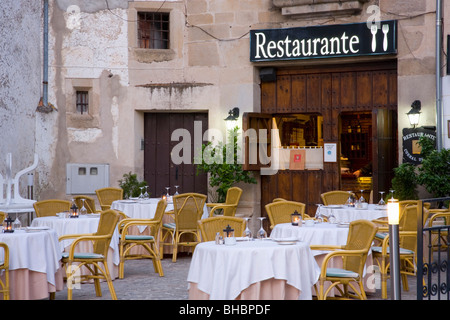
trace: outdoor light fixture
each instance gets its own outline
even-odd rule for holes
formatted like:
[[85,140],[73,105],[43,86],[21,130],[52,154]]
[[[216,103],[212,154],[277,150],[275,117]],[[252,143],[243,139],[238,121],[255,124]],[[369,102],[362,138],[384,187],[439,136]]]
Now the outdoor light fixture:
[[298,210],[295,210],[294,213],[291,214],[291,224],[294,226],[298,226],[300,224],[301,227],[301,214],[296,211]]
[[223,119],[226,121],[236,121],[238,119],[239,115],[239,108],[236,107],[232,109],[227,113],[229,114],[227,118]]
[[6,233],[12,233],[14,232],[13,225],[13,221],[9,216],[4,220],[3,227],[3,232]]
[[416,125],[418,125],[419,121],[421,106],[421,102],[420,100],[416,100],[412,103],[411,108],[411,110],[407,113],[409,120],[410,124],[415,128]]
[[399,204],[398,200],[393,198],[388,200],[387,207],[389,230],[390,269],[391,287],[391,300],[401,300],[400,267],[399,242]]

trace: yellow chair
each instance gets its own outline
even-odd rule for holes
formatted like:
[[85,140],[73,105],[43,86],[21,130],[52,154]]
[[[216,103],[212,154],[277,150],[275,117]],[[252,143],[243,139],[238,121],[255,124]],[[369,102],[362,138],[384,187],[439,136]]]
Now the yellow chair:
[[56,216],[56,214],[61,212],[68,211],[69,211],[71,206],[71,202],[67,200],[49,199],[51,200],[44,200],[33,203],[33,206],[37,217]]
[[[447,229],[443,229],[439,230],[431,230],[431,250],[436,251],[446,250],[449,244],[448,241],[448,233]],[[430,227],[437,225],[449,225],[450,221],[450,209],[430,209],[432,215],[431,216],[428,225]]]
[[123,198],[123,189],[121,188],[107,187],[108,188],[103,188],[95,190],[98,199],[101,207],[101,210],[105,210],[110,209],[112,202],[118,200],[122,200]]
[[[400,271],[404,290],[409,290],[408,286],[407,275],[415,275],[415,256],[417,245],[417,220],[418,216],[417,211],[417,206],[408,205],[404,209],[399,222],[400,267]],[[381,246],[373,246],[372,249],[373,258],[376,262],[380,270],[381,278],[382,299],[387,299],[387,282],[390,264],[389,261],[389,233],[386,233],[381,243]]]
[[208,241],[214,241],[216,233],[218,232],[223,236],[223,230],[229,225],[234,231],[235,237],[242,237],[244,232],[246,223],[244,219],[237,217],[219,216],[221,217],[211,217],[197,221],[199,226],[203,242]]
[[82,199],[85,199],[84,204],[88,214],[92,213],[96,213],[100,212],[100,211],[96,209],[95,200],[95,199],[89,196],[83,195],[78,195],[73,197],[74,200],[79,210],[83,206],[83,202]]
[[[319,290],[316,289],[318,300],[326,300],[328,294],[332,289],[336,287],[342,296],[334,297],[338,299],[358,298],[362,300],[367,299],[363,286],[363,272],[367,257],[369,251],[377,229],[376,225],[370,221],[366,220],[355,220],[350,223],[348,236],[346,245],[342,246],[310,245],[312,250],[334,250],[326,255],[321,266],[321,271],[319,279]],[[331,259],[340,256],[343,258],[343,268],[329,268],[328,264]],[[325,291],[325,283],[331,280],[331,284]],[[348,292],[349,287],[352,289],[353,293]],[[343,290],[338,286],[343,284]],[[355,282],[360,289],[356,289]]]
[[[153,219],[134,219],[130,218],[124,219],[119,222],[121,226],[119,246],[120,263],[119,264],[119,277],[121,280],[124,276],[124,263],[126,260],[141,259],[152,259],[155,272],[159,273],[160,276],[164,276],[163,269],[161,264],[159,251],[155,240],[156,240],[159,234],[163,216],[167,206],[166,200],[160,199],[157,205],[155,215]],[[150,231],[150,235],[134,235],[130,234],[130,228],[134,226],[147,226]],[[129,253],[132,248],[137,246],[141,246],[146,250],[146,254],[131,254]]]
[[[195,247],[200,241],[200,235],[197,221],[200,220],[203,213],[203,208],[205,204],[207,197],[206,195],[195,193],[183,193],[185,194],[173,195],[173,205],[174,207],[173,214],[175,221],[174,223],[163,223],[161,230],[160,252],[163,253],[163,246],[170,245],[173,251],[172,261],[176,262],[178,246],[182,246]],[[182,241],[182,236],[191,238],[185,239]],[[172,241],[167,243],[170,235]],[[194,240],[190,240],[194,237]]]
[[206,203],[207,207],[211,209],[209,216],[212,217],[215,215],[222,215],[215,211],[223,211],[223,216],[235,216],[236,210],[241,196],[243,191],[240,187],[232,187],[228,189],[225,203]]
[[4,300],[9,300],[10,298],[10,294],[9,273],[9,248],[6,243],[0,242],[0,247],[3,248],[4,255],[3,260],[4,261],[0,260],[0,271],[4,271],[4,280],[3,282],[0,278],[0,291],[3,295]]
[[7,214],[4,212],[0,211],[0,224],[2,224],[4,220],[5,219]]
[[272,202],[284,201],[288,201],[286,199],[282,198],[274,198]]
[[[112,282],[107,262],[107,258],[110,242],[119,220],[120,216],[115,210],[106,210],[101,213],[97,232],[90,234],[78,234],[66,235],[59,237],[59,240],[74,239],[69,248],[69,252],[63,252],[61,260],[66,269],[68,296],[68,300],[72,300],[73,282],[81,283],[81,281],[93,279],[94,280],[96,295],[101,297],[100,279],[106,279],[112,299],[116,301],[117,297]],[[92,241],[93,245],[93,252],[75,252],[77,245],[83,241]],[[89,270],[90,274],[80,275],[79,269],[84,266]]]
[[270,228],[273,229],[276,224],[285,223],[291,223],[291,214],[297,211],[302,217],[302,219],[310,219],[311,217],[305,213],[305,204],[300,202],[290,201],[276,201],[278,202],[273,202],[266,205],[265,208],[269,218],[270,224],[271,222]]
[[[334,190],[336,191],[332,191],[326,192],[321,194],[321,198],[324,205],[344,205],[349,197],[349,192],[340,190]],[[351,195],[355,196],[353,193]]]

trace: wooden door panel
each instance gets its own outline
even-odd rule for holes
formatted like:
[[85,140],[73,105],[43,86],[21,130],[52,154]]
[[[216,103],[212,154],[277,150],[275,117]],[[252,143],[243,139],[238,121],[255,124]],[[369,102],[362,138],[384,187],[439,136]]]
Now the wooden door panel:
[[276,109],[278,113],[287,113],[291,112],[291,77],[288,75],[283,75],[285,76],[281,76],[277,77],[277,107]]

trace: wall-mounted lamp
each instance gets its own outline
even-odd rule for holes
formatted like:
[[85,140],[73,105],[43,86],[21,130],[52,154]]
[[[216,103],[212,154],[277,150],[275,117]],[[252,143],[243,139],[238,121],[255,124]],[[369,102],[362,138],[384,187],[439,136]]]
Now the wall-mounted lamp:
[[416,100],[412,103],[411,108],[411,110],[407,113],[409,120],[410,124],[415,128],[416,125],[418,125],[419,121],[421,106],[421,102],[420,100]]
[[226,121],[236,121],[238,119],[239,115],[239,108],[235,107],[236,108],[231,109],[228,114],[229,114],[227,118],[223,119]]

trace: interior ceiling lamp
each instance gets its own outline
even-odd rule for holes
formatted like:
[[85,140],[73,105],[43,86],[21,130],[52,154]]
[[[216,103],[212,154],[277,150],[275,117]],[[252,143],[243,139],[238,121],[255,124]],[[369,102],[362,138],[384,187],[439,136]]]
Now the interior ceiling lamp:
[[412,103],[411,108],[411,110],[407,113],[409,120],[410,124],[415,128],[417,124],[418,126],[419,121],[421,106],[421,102],[420,100],[416,100]]
[[236,108],[231,109],[228,114],[228,117],[223,120],[227,121],[236,121],[238,119],[239,115],[239,108],[235,107]]

